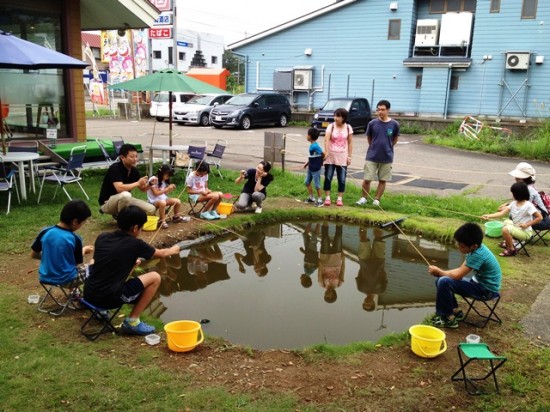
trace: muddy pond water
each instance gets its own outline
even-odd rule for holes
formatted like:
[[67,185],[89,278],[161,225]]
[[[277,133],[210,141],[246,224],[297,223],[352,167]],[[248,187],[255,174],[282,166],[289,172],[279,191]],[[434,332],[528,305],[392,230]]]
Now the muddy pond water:
[[434,278],[427,273],[427,266],[418,251],[431,263],[445,268],[459,265],[463,258],[461,254],[448,246],[412,235],[405,236],[398,231],[330,222],[294,222],[255,227],[237,236],[219,237],[202,243],[194,242],[178,256],[152,262],[152,267],[162,275],[159,298],[151,303],[151,311],[165,323],[177,320],[209,320],[202,327],[208,335],[222,337],[233,343],[260,349],[299,349],[316,343],[344,344],[360,341],[375,341],[387,334],[406,331],[412,325],[419,323],[434,311],[435,299]]

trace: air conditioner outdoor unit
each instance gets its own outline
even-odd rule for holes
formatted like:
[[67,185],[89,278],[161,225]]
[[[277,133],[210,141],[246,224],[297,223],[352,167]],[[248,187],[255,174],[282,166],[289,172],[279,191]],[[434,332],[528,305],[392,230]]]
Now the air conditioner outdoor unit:
[[312,87],[312,71],[310,70],[298,69],[300,70],[294,70],[293,81],[294,90],[310,90]]
[[515,70],[526,70],[529,68],[530,56],[530,52],[506,52],[506,69]]
[[415,39],[415,46],[434,46],[438,45],[439,33],[439,20],[435,19],[422,19],[417,21],[417,25]]

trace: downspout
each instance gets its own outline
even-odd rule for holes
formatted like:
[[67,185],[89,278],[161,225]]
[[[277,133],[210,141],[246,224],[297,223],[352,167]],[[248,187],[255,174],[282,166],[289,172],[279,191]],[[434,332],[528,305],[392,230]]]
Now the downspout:
[[448,71],[448,75],[446,91],[444,107],[443,116],[444,119],[447,119],[448,105],[449,100],[450,96],[450,88],[452,69],[452,64],[449,64]]
[[323,64],[321,67],[321,85],[318,87],[314,87],[312,91],[309,96],[308,109],[310,111],[311,111],[313,106],[314,100],[314,94],[318,92],[322,92],[324,89],[324,77],[325,67]]

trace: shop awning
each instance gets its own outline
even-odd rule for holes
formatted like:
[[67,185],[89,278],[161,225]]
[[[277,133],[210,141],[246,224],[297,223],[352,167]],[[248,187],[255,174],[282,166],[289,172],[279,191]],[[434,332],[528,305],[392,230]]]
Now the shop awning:
[[80,0],[81,6],[81,22],[82,30],[100,30],[136,28],[142,28],[151,27],[160,14],[159,10],[147,0]]

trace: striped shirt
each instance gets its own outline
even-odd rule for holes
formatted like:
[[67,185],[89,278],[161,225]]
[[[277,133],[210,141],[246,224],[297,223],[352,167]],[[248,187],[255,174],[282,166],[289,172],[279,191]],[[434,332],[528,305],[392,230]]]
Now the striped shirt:
[[501,283],[501,269],[497,260],[493,253],[483,244],[479,248],[467,254],[465,264],[474,271],[474,275],[473,279],[476,281],[486,289],[490,291],[498,293],[500,291]]

